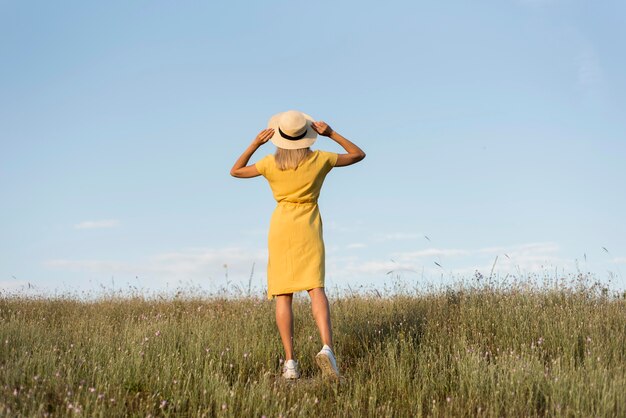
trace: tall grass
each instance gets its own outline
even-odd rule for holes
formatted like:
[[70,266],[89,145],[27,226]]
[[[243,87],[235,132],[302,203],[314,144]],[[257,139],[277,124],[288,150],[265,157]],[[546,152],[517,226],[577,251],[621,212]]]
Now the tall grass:
[[80,301],[70,297],[38,298],[5,295],[0,298],[0,416],[228,416],[238,417],[313,416],[626,416],[626,300],[600,287],[580,282],[570,286],[538,286],[525,283],[482,284],[477,280],[437,289],[400,293],[388,298],[379,297],[380,292],[330,298],[336,356],[344,379],[338,383],[322,380],[313,356],[322,347],[307,298],[295,298],[295,355],[300,364],[302,379],[288,383],[279,378],[283,351],[274,318],[274,302],[263,297],[157,298],[111,296],[93,301]]

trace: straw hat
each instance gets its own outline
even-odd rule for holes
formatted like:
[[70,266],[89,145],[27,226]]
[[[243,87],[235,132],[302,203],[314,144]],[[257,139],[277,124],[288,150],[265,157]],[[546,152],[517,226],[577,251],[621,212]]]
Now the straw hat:
[[279,113],[271,117],[268,123],[268,128],[274,128],[274,134],[270,139],[273,144],[280,148],[287,149],[299,149],[308,147],[316,141],[317,133],[310,125],[314,120],[311,116],[296,110],[291,110]]

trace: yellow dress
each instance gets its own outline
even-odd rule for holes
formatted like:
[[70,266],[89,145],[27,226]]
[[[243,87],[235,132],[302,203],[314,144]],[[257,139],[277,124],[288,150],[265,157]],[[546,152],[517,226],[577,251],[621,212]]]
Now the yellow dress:
[[268,181],[277,204],[271,218],[268,237],[268,247],[269,253],[267,271],[268,299],[272,299],[276,294],[290,293],[324,286],[325,274],[325,249],[323,240],[322,221],[317,202],[323,182],[328,172],[335,166],[338,154],[324,151],[316,150],[295,169],[279,170],[272,155],[267,155],[255,164],[257,169]]

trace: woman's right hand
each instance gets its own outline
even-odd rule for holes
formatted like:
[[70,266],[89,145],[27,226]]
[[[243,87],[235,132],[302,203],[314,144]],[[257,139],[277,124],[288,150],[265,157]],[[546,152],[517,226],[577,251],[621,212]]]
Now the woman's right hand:
[[272,128],[269,128],[262,130],[256,137],[253,142],[253,146],[254,145],[258,147],[266,143],[272,137],[274,133],[274,129]]

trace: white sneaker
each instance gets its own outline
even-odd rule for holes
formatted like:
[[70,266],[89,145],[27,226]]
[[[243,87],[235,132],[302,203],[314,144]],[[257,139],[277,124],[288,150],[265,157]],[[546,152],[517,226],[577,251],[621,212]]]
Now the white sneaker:
[[316,361],[322,372],[322,376],[337,379],[340,377],[335,358],[334,354],[328,345],[324,345],[321,351],[315,357]]
[[286,361],[284,366],[283,368],[283,372],[282,377],[286,379],[298,379],[300,376],[298,364],[295,360],[291,359]]

